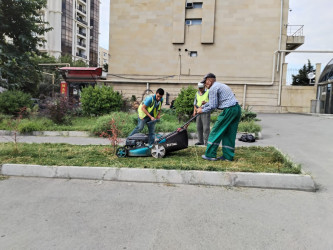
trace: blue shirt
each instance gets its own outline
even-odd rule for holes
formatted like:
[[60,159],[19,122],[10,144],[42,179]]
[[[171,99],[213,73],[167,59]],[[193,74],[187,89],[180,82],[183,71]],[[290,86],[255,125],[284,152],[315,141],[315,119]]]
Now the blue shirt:
[[202,112],[206,112],[211,111],[217,108],[218,109],[222,109],[236,105],[238,102],[233,93],[230,87],[229,87],[225,84],[218,82],[214,82],[212,86],[210,87],[209,92],[209,102],[203,105],[202,108]]
[[152,116],[154,112],[154,110],[156,107],[157,109],[161,102],[162,104],[163,102],[163,98],[160,99],[162,100],[158,101],[156,99],[156,95],[152,96],[147,96],[144,101],[144,105],[148,106],[146,107],[150,107],[151,103],[152,105],[153,98],[155,102],[154,103],[154,108],[150,113]]

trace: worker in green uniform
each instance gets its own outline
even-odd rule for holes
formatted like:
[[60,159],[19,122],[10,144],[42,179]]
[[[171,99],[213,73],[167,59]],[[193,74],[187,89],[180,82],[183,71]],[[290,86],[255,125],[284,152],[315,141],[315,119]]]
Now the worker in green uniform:
[[[197,109],[198,114],[216,109],[218,109],[222,111],[218,117],[216,122],[213,127],[209,136],[205,153],[206,154],[201,157],[206,160],[216,161],[217,160],[226,160],[231,161],[234,159],[235,149],[235,143],[238,126],[241,115],[241,109],[235,96],[231,89],[225,84],[217,82],[215,74],[209,73],[201,80],[209,90],[209,102]],[[217,150],[221,141],[222,139],[222,151],[223,155],[217,159]]]

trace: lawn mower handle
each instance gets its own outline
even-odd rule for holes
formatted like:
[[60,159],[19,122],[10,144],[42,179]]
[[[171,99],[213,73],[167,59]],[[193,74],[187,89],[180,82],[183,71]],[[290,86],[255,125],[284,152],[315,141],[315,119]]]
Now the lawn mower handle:
[[146,123],[149,124],[160,122],[160,119],[154,119],[156,120],[152,120],[148,122]]
[[200,115],[201,114],[197,114],[194,116],[184,124],[184,125],[180,127],[181,129],[185,127],[187,127],[188,124],[193,121],[196,117]]

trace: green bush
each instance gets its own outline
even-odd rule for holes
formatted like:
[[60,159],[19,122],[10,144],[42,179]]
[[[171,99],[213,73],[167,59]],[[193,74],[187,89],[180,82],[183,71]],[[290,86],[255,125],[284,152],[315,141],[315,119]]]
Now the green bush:
[[107,114],[113,111],[120,111],[123,105],[122,95],[118,92],[114,91],[112,87],[102,86],[96,86],[94,87],[90,86],[83,89],[81,95],[81,101],[83,112],[88,115],[100,115]]
[[197,90],[191,86],[187,87],[189,88],[182,88],[180,93],[175,100],[174,104],[176,111],[177,116],[179,120],[185,121],[189,119],[193,113],[193,104],[195,96]]
[[249,107],[245,107],[247,108],[242,109],[241,117],[240,121],[254,121],[259,120],[255,117],[257,117],[257,115],[254,111],[253,113]]
[[238,132],[255,133],[257,133],[261,131],[261,126],[254,121],[246,121],[244,122],[240,122],[238,126]]
[[71,101],[66,97],[59,97],[61,98],[56,98],[51,102],[47,105],[47,112],[49,117],[54,123],[59,124],[65,124],[70,125],[71,123],[71,116],[73,108],[74,107]]
[[96,122],[94,126],[92,127],[91,131],[93,134],[100,135],[103,133],[101,132],[107,132],[110,128],[110,121],[114,118],[116,122],[117,128],[121,131],[119,135],[117,136],[122,137],[127,137],[137,124],[137,114],[130,114],[122,112],[115,112],[111,114],[99,117]]
[[6,91],[2,93],[0,93],[0,113],[18,116],[19,113],[21,108],[25,107],[27,108],[31,108],[33,103],[31,99],[32,97],[30,94],[15,90],[9,90],[11,91]]

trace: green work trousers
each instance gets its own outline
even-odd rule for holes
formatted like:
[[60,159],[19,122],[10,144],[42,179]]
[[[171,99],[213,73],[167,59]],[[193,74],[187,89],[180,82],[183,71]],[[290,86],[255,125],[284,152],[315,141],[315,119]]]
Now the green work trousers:
[[235,147],[235,143],[239,121],[241,116],[241,108],[237,103],[235,106],[229,107],[224,109],[220,114],[209,135],[207,146],[205,154],[208,157],[212,158],[216,158],[218,147],[222,139],[222,147],[223,157],[228,160],[232,161],[234,157]]

